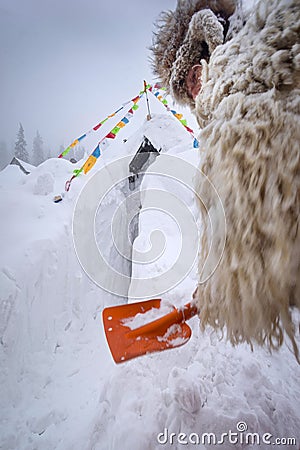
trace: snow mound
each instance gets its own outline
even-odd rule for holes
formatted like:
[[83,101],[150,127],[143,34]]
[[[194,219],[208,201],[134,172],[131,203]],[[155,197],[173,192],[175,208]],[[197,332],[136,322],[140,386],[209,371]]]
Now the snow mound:
[[45,172],[47,173],[42,174],[37,177],[36,183],[33,188],[33,193],[37,195],[47,195],[53,192],[54,190],[54,178],[52,174],[48,172],[49,173]]
[[12,186],[25,182],[26,177],[25,173],[21,171],[19,167],[15,165],[8,165],[1,171],[0,172],[0,185],[2,189],[7,189],[11,187]]

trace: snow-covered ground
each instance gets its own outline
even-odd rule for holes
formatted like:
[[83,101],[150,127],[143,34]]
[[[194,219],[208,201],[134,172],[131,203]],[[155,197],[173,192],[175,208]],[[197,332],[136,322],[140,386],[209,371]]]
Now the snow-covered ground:
[[[103,308],[119,301],[117,296],[107,293],[94,283],[82,269],[75,252],[72,235],[73,214],[80,191],[98,171],[109,172],[111,162],[125,155],[134,154],[145,134],[166,155],[171,155],[194,166],[199,162],[198,150],[193,149],[191,138],[174,118],[165,113],[147,122],[123,144],[112,145],[89,174],[75,180],[62,202],[55,204],[52,198],[63,191],[65,181],[70,178],[74,166],[66,160],[50,159],[25,176],[17,166],[9,166],[0,173],[1,248],[0,259],[0,395],[1,401],[0,424],[0,449],[7,450],[148,450],[163,448],[210,448],[215,441],[220,448],[274,448],[300,449],[300,367],[285,343],[280,351],[271,355],[262,349],[240,345],[235,348],[209,330],[200,334],[198,318],[191,319],[192,337],[186,345],[175,349],[141,357],[116,366],[112,360],[103,331],[101,313]],[[164,272],[178,256],[178,224],[162,211],[146,209],[152,189],[169,192],[183,200],[199,225],[193,193],[175,181],[159,175],[159,156],[150,169],[152,175],[145,175],[141,184],[142,209],[139,218],[139,235],[133,244],[133,260],[138,252],[148,251],[151,231],[155,228],[165,233],[165,252],[148,265],[135,263],[129,271],[135,281],[128,285],[129,301],[134,301],[139,278],[150,279]],[[99,249],[105,254],[109,263],[120,269],[119,254],[110,251],[112,242],[108,235],[115,205],[128,194],[123,185],[115,188],[102,205],[95,223],[95,233]],[[196,268],[195,264],[181,283],[173,286],[163,296],[164,301],[179,305],[189,302],[196,283]],[[128,242],[127,230],[120,225],[118,232]],[[283,438],[281,445],[273,445],[276,438]],[[255,445],[246,445],[246,439],[254,439]],[[287,438],[296,438],[296,443],[288,443]],[[215,433],[209,436],[202,433]]]

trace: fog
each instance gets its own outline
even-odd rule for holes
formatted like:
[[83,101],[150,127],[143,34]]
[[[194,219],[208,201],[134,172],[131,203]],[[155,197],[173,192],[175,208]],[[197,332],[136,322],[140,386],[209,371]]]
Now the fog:
[[8,152],[12,153],[20,121],[24,127],[28,153],[31,152],[33,139],[38,129],[44,141],[45,153],[50,152],[53,156],[59,154],[59,146],[68,144],[110,113],[123,102],[136,95],[143,88],[143,78],[150,82],[154,80],[149,60],[150,54],[148,49],[152,40],[153,23],[163,9],[174,9],[177,0],[133,0],[126,2],[118,0],[113,2],[97,0],[10,0],[0,0],[0,56],[1,60],[0,83],[0,140],[6,143]]

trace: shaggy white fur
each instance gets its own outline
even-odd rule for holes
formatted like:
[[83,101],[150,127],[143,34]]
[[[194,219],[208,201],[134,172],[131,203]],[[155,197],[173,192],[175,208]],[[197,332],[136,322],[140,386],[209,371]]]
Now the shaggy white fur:
[[[284,330],[291,339],[294,352],[299,362],[299,354],[294,337],[295,330],[290,313],[290,304],[300,308],[300,121],[300,15],[299,0],[262,0],[245,26],[234,38],[219,47],[212,53],[209,63],[202,61],[202,88],[196,100],[196,116],[203,130],[200,139],[200,145],[205,151],[205,159],[201,168],[218,191],[224,206],[227,223],[226,246],[224,256],[218,269],[207,283],[199,286],[196,294],[202,328],[208,324],[217,329],[226,328],[228,336],[233,344],[243,341],[265,345],[270,349],[277,348],[283,343]],[[199,267],[201,272],[209,247],[207,213],[203,210],[204,229]],[[213,210],[214,202],[201,178],[197,190],[207,206]]]

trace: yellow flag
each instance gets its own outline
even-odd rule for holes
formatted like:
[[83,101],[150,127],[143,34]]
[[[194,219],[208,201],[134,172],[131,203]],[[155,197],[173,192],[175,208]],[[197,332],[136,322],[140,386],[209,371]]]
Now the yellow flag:
[[94,166],[97,160],[96,156],[90,155],[86,162],[84,163],[83,170],[85,174]]

